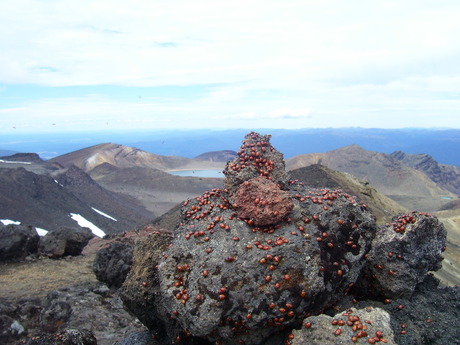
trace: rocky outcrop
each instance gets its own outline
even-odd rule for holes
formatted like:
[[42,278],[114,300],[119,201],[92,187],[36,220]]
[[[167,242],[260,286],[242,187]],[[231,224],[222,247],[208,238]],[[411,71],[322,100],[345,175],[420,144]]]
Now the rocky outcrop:
[[385,226],[380,227],[372,243],[372,248],[369,253],[366,269],[362,271],[365,278],[363,282],[367,283],[366,290],[366,295],[375,294],[390,298],[401,297],[410,298],[418,283],[424,280],[427,273],[441,268],[442,253],[445,249],[446,241],[446,231],[441,222],[431,215],[414,211],[414,212],[395,216],[392,223]]
[[0,234],[1,238],[0,245],[0,261],[18,261],[23,259],[29,255],[36,253],[39,240],[39,236],[35,228],[30,226],[16,225],[14,224],[4,225],[0,222]]
[[81,254],[83,249],[94,236],[90,229],[86,228],[70,228],[66,227],[61,229],[58,231],[50,231],[44,236],[40,238],[38,249],[40,254],[53,258],[60,258],[69,255],[75,256]]
[[[442,287],[427,271],[438,268],[445,239],[445,230],[435,217],[417,212],[396,216],[391,223],[378,227],[367,205],[339,189],[314,188],[285,179],[281,154],[271,147],[267,138],[251,132],[245,139],[237,159],[227,165],[226,189],[215,189],[184,202],[177,217],[177,226],[172,233],[151,227],[110,238],[92,240],[93,248],[103,248],[98,264],[109,286],[108,272],[121,261],[128,262],[129,246],[134,247],[133,263],[128,277],[119,291],[93,283],[53,290],[43,301],[0,302],[0,335],[15,339],[25,339],[36,345],[61,341],[67,331],[91,329],[88,339],[74,337],[81,342],[96,336],[99,345],[136,345],[191,344],[210,345],[257,344],[266,345],[376,343],[384,342],[405,345],[433,344],[438,345],[457,343],[460,324],[460,289],[456,287]],[[123,310],[118,294],[122,296],[124,306],[146,326],[148,331]],[[396,277],[399,281],[393,281],[388,277]],[[407,277],[397,275],[407,272]],[[168,227],[174,220],[168,219]]]
[[116,241],[101,249],[97,253],[93,266],[93,270],[98,280],[105,283],[109,287],[120,288],[127,276],[132,264],[132,260],[134,241],[128,238],[128,239]]
[[161,233],[169,235],[169,231],[161,227],[147,225],[140,229],[128,231],[120,234],[110,236],[105,239],[98,239],[85,248],[85,252],[90,252],[97,253],[92,267],[97,279],[111,288],[119,288],[125,280],[131,268],[133,257],[133,249],[136,243],[143,240],[150,235],[157,235]]
[[407,154],[401,151],[396,151],[390,154],[394,158],[403,162],[408,166],[424,173],[434,182],[440,186],[456,194],[460,194],[460,169],[455,166],[440,164],[428,154]]
[[285,165],[282,153],[274,149],[270,143],[271,135],[262,135],[252,132],[247,135],[241,147],[237,153],[237,157],[232,161],[228,162],[224,171],[225,176],[224,187],[231,193],[235,193],[241,183],[260,176],[265,177],[275,183],[280,185],[280,188],[285,188],[288,181],[288,176],[285,170]]
[[323,315],[313,316],[306,318],[302,329],[298,330],[294,330],[289,338],[292,338],[291,345],[298,345],[305,344],[314,345],[326,344],[331,345],[338,345],[348,343],[364,343],[364,341],[370,344],[382,342],[386,344],[395,345],[394,335],[391,326],[389,313],[379,308],[368,307],[363,309],[350,308],[333,316]]
[[299,327],[308,313],[320,313],[331,305],[355,283],[365,262],[365,255],[370,249],[371,240],[377,229],[372,215],[364,205],[351,196],[337,190],[313,189],[287,180],[282,155],[269,144],[268,138],[252,133],[246,137],[237,159],[227,164],[225,190],[216,189],[185,202],[181,212],[180,224],[174,233],[174,238],[153,236],[138,246],[135,251],[133,267],[122,288],[121,295],[126,307],[151,330],[157,330],[160,338],[189,343],[219,342],[223,344],[257,344],[280,333],[285,329]]
[[126,337],[131,333],[146,332],[145,327],[138,321],[124,310],[123,305],[116,292],[99,283],[86,283],[70,286],[50,291],[45,298],[28,298],[10,302],[0,297],[0,343],[7,345],[17,345],[21,344],[36,345],[55,344],[60,345],[79,344],[91,345],[96,344],[100,345],[112,345],[117,341]]

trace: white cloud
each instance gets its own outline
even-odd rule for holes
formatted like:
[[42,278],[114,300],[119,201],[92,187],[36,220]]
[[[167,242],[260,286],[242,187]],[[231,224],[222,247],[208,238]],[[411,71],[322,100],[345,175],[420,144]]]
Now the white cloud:
[[129,85],[153,85],[228,82],[258,78],[274,83],[278,74],[284,74],[291,79],[317,78],[344,72],[344,67],[361,68],[363,63],[373,65],[416,58],[422,55],[444,52],[455,47],[460,31],[457,13],[450,8],[433,9],[429,6],[399,6],[398,10],[385,7],[385,2],[368,4],[354,1],[346,2],[293,1],[281,4],[275,1],[235,1],[229,2],[201,1],[195,2],[181,1],[159,2],[131,1],[80,1],[62,0],[58,2],[24,1],[3,4],[0,19],[3,34],[0,39],[4,62],[8,69],[0,69],[3,82],[25,82],[62,85],[115,83]]
[[[327,114],[339,113],[345,109],[356,109],[358,113],[370,108],[384,110],[407,107],[408,117],[416,106],[434,107],[434,101],[448,112],[458,106],[449,99],[458,97],[460,16],[460,4],[456,1],[431,2],[425,1],[382,1],[294,0],[287,2],[272,0],[235,1],[187,0],[156,1],[82,0],[58,0],[44,1],[18,0],[2,2],[0,6],[0,84],[33,84],[53,86],[78,85],[114,85],[135,86],[195,85],[216,84],[209,92],[196,99],[165,103],[152,100],[146,104],[122,101],[109,96],[102,99],[91,97],[50,98],[19,104],[13,107],[0,104],[1,126],[21,122],[32,127],[42,122],[69,122],[68,127],[87,124],[86,118],[102,124],[128,118],[133,122],[164,126],[187,123],[188,119],[203,117],[202,124],[211,117],[222,121],[220,125],[237,125],[225,119],[238,118],[248,122],[259,119],[269,120],[269,124],[283,126],[275,120],[297,119],[307,127],[316,123],[309,108],[322,115],[322,122],[329,120]],[[331,123],[343,123],[335,119]]]
[[244,120],[266,120],[283,119],[281,120],[307,118],[311,117],[311,109],[300,109],[280,108],[264,113],[260,113],[253,111],[246,112],[242,113],[218,116],[212,117],[217,120],[233,119],[235,120],[239,119]]

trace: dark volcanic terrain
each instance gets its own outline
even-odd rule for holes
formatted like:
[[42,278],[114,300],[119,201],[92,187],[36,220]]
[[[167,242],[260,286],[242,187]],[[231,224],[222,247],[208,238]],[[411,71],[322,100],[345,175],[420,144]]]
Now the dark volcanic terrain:
[[78,227],[78,223],[70,217],[72,213],[80,215],[108,234],[121,232],[150,222],[156,216],[149,211],[138,201],[128,196],[107,190],[96,183],[83,171],[73,165],[66,169],[53,163],[43,161],[35,154],[17,154],[9,157],[3,157],[0,163],[0,219],[8,219],[48,230],[58,230],[62,227]]
[[[137,149],[111,144],[101,144],[44,162],[35,154],[12,155],[0,161],[0,219],[14,219],[50,230],[77,224],[68,215],[76,212],[113,235],[151,223],[140,231],[92,240],[81,256],[53,260],[46,258],[30,258],[26,262],[0,264],[0,326],[12,332],[18,332],[25,327],[30,345],[52,344],[45,334],[55,334],[65,328],[88,328],[97,336],[99,345],[163,345],[137,320],[124,310],[116,289],[110,289],[96,280],[93,270],[96,250],[109,248],[114,244],[132,246],[142,231],[149,240],[137,248],[137,267],[128,284],[129,292],[142,299],[140,307],[130,306],[150,328],[155,329],[149,317],[142,318],[147,307],[151,313],[157,305],[149,303],[159,297],[150,278],[171,280],[169,299],[175,310],[164,316],[167,321],[178,317],[183,321],[198,312],[202,312],[199,322],[215,323],[218,330],[228,324],[228,332],[244,333],[245,325],[263,326],[267,313],[273,313],[272,328],[295,317],[302,328],[290,334],[281,332],[263,345],[284,345],[287,338],[292,344],[315,343],[315,336],[330,337],[330,344],[351,343],[351,326],[340,328],[344,333],[340,338],[331,317],[343,318],[343,312],[352,306],[366,315],[378,309],[380,319],[367,324],[370,330],[382,321],[382,315],[391,315],[391,329],[384,328],[391,344],[409,345],[454,343],[459,324],[459,289],[441,286],[428,274],[409,295],[407,285],[393,279],[419,279],[404,271],[428,264],[379,252],[377,243],[385,236],[393,238],[387,242],[407,240],[400,248],[410,257],[409,245],[422,246],[440,234],[443,226],[430,214],[409,212],[405,207],[420,205],[435,212],[448,230],[444,266],[435,275],[452,286],[460,282],[460,217],[458,199],[458,168],[439,165],[426,155],[406,155],[400,152],[389,155],[363,150],[355,145],[323,154],[300,156],[287,160],[290,196],[296,205],[290,215],[288,204],[275,202],[277,214],[286,205],[287,213],[278,219],[274,212],[261,215],[266,209],[258,204],[273,188],[279,189],[284,180],[280,179],[276,188],[268,181],[257,182],[265,186],[257,202],[251,193],[259,193],[245,184],[237,203],[229,191],[223,190],[223,179],[172,176],[166,172],[174,170],[223,169],[223,161],[235,158],[234,151],[210,152],[191,159],[153,155]],[[400,222],[391,216],[403,213],[418,230],[397,233],[393,225],[387,224],[376,230],[373,214],[379,224]],[[190,262],[190,267],[184,266],[191,256],[216,259],[205,263],[217,268],[207,278],[200,263]],[[299,304],[311,293],[310,308],[325,309],[305,321]],[[106,270],[111,273],[126,257],[117,257],[122,251],[113,246]],[[204,302],[213,311],[220,308],[229,312],[219,325],[210,313],[200,311]],[[176,327],[182,344],[206,344],[188,339],[187,330],[173,321],[167,327]],[[248,162],[241,151],[232,168],[233,182],[240,181],[239,168]],[[405,291],[405,297],[386,286],[386,293],[394,294],[388,302],[375,288],[389,283]],[[252,282],[267,295],[255,294],[253,299],[243,302],[241,290],[251,294],[256,290],[247,287]],[[419,232],[439,229],[425,240],[408,241],[407,232],[423,238]],[[284,228],[282,236],[277,232],[281,229],[262,222],[273,215]],[[181,233],[180,246],[169,246],[173,230]],[[272,173],[273,153],[265,166],[258,160],[260,170]],[[361,265],[366,268],[360,277],[365,281],[351,290]],[[308,289],[297,291],[298,283],[308,275],[315,284],[302,281]],[[340,297],[336,304],[325,303],[332,293]],[[315,333],[324,315],[324,334]],[[199,216],[209,208],[210,218],[203,222]],[[299,253],[310,247],[314,249],[299,261]],[[190,283],[192,275],[203,289],[199,291]],[[441,250],[436,247],[436,259],[427,254],[426,259],[436,261]],[[303,266],[308,272],[303,276],[294,269]],[[279,304],[273,311],[269,306],[268,298]],[[375,231],[380,232],[370,243],[369,235]],[[300,249],[294,246],[300,239],[305,242]],[[368,285],[366,275],[376,277]],[[362,253],[372,247],[369,258]],[[249,157],[253,152],[248,146],[245,153]],[[368,343],[367,335],[357,343]],[[162,256],[167,249],[172,256]],[[275,197],[287,194],[280,190]],[[263,245],[254,240],[264,238]],[[319,282],[324,275],[324,288]],[[101,211],[117,220],[101,215]],[[159,246],[149,248],[148,242]],[[235,188],[235,182],[225,188]],[[200,329],[190,324],[198,334]],[[29,338],[41,334],[41,339]]]

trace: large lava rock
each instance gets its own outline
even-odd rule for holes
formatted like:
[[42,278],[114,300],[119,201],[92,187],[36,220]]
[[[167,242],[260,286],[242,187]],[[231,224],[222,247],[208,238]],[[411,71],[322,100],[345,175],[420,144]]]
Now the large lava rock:
[[390,322],[391,318],[389,313],[379,308],[366,307],[362,309],[351,308],[332,316],[322,314],[317,316],[312,316],[305,319],[303,329],[292,331],[292,345],[299,345],[303,344],[316,345],[336,345],[357,343],[364,344],[366,343],[371,344],[381,342],[387,344],[394,345],[398,344],[394,341],[394,334]]
[[417,285],[422,282],[429,271],[434,271],[441,268],[442,254],[446,244],[446,230],[441,222],[436,218],[429,214],[415,211],[407,214],[401,214],[393,218],[393,222],[380,227],[375,238],[372,243],[372,248],[368,255],[368,262],[363,273],[364,279],[360,283],[365,291],[365,295],[376,294],[391,298],[410,298]]
[[181,211],[181,219],[172,239],[164,235],[153,236],[140,244],[135,251],[132,269],[121,290],[121,296],[127,308],[151,330],[159,332],[158,337],[187,344],[218,342],[225,344],[259,344],[269,337],[287,328],[299,327],[305,317],[322,312],[353,286],[359,276],[377,228],[373,217],[363,204],[339,190],[312,189],[288,180],[284,168],[283,156],[270,145],[268,136],[250,133],[245,139],[236,159],[226,166],[225,190],[215,189],[185,202]]
[[39,240],[39,236],[34,227],[13,224],[7,225],[0,224],[0,234],[1,238],[0,245],[0,261],[19,260],[23,259],[30,254],[36,253]]
[[51,258],[59,258],[63,256],[71,255],[73,256],[81,254],[83,249],[94,236],[94,235],[89,228],[70,228],[66,227],[61,229],[58,231],[51,231],[41,238],[40,237],[39,247],[38,249],[40,253]]
[[93,270],[98,280],[107,284],[108,287],[120,288],[123,283],[131,268],[134,242],[131,238],[122,238],[111,243],[97,252],[93,265]]

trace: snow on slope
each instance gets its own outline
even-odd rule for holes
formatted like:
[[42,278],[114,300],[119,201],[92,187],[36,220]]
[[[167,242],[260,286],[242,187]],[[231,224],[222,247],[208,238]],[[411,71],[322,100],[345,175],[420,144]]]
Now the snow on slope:
[[95,235],[101,238],[105,236],[105,232],[95,225],[80,215],[79,214],[71,213],[70,215],[72,219],[76,221],[77,222],[79,226],[89,228],[93,233]]
[[93,210],[101,215],[114,221],[116,221],[118,220],[105,213],[93,207],[92,208]]
[[17,164],[31,164],[31,162],[27,162],[15,161],[7,161],[0,159],[0,163],[4,163]]

